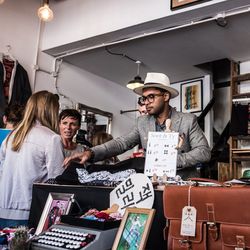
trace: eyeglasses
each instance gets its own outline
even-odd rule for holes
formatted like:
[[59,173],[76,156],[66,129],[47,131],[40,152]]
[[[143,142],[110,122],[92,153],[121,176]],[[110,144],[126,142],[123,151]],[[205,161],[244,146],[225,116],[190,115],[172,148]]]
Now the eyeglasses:
[[154,102],[156,96],[162,96],[165,94],[150,94],[147,96],[142,96],[138,98],[138,103],[140,106],[145,105],[145,102],[146,100],[150,103]]

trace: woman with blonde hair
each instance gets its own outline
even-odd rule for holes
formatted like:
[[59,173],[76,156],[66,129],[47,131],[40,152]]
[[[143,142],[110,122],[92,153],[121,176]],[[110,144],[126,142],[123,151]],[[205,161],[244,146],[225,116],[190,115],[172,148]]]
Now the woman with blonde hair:
[[26,106],[23,119],[15,129],[9,135],[2,144],[0,158],[0,170],[2,170],[2,176],[0,184],[1,195],[0,198],[0,229],[6,227],[22,225],[27,225],[32,196],[32,186],[34,182],[43,182],[50,178],[54,178],[63,172],[63,150],[60,136],[58,134],[58,113],[59,109],[58,96],[46,91],[40,91],[32,95],[29,99]]
[[[112,140],[113,138],[113,136],[112,135],[107,133],[103,131],[98,131],[100,132],[95,133],[93,137],[92,142],[93,146],[95,146],[100,145],[104,143]],[[102,161],[97,162],[96,164],[101,165],[111,165],[116,163],[120,161],[119,160],[116,156],[108,159],[106,159]]]

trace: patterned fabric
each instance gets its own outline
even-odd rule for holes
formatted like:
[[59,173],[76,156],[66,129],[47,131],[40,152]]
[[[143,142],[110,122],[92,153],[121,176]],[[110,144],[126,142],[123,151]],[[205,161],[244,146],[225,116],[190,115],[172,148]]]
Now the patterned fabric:
[[12,75],[12,71],[14,67],[14,61],[6,60],[8,59],[3,59],[3,63],[5,70],[5,78],[3,86],[4,90],[4,95],[6,99],[6,101],[7,103],[9,98],[9,94],[10,80]]
[[44,183],[51,184],[58,184],[58,183],[55,178],[51,178],[49,179]]
[[71,156],[73,154],[83,152],[85,151],[85,146],[80,144],[77,144],[77,147],[73,150],[69,150],[64,148],[64,156],[67,157]]
[[133,169],[129,169],[122,171],[117,172],[112,174],[110,172],[106,171],[92,172],[94,173],[89,174],[88,171],[82,168],[77,168],[76,170],[78,175],[78,179],[80,183],[90,185],[96,185],[113,186],[116,184],[118,184],[127,178],[131,175],[136,173],[137,172]]

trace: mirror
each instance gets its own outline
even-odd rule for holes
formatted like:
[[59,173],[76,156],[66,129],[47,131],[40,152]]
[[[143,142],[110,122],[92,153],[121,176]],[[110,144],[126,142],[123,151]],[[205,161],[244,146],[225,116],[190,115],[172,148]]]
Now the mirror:
[[87,140],[91,142],[93,136],[96,132],[103,131],[108,133],[111,134],[111,123],[113,118],[113,114],[109,112],[105,111],[92,107],[82,104],[78,103],[75,108],[82,114],[82,118],[81,125],[80,129],[87,132],[85,132]]

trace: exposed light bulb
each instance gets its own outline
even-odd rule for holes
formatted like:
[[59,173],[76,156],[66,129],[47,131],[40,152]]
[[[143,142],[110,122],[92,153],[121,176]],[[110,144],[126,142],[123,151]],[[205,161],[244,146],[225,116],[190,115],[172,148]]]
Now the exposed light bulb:
[[40,7],[38,10],[38,15],[41,20],[47,22],[52,20],[53,18],[53,11],[50,9],[48,4],[46,3],[44,3],[44,6]]
[[134,90],[134,89],[139,87],[144,86],[144,83],[139,75],[140,71],[140,69],[141,61],[138,60],[134,62],[137,64],[137,74],[133,80],[129,81],[129,83],[125,86],[128,88]]
[[131,84],[127,84],[126,87],[132,90],[134,90],[136,88],[143,86],[143,84],[139,83],[129,83]]
[[128,88],[134,90],[134,89],[139,87],[144,86],[143,82],[140,76],[139,75],[135,77],[133,81],[132,79],[126,86]]

